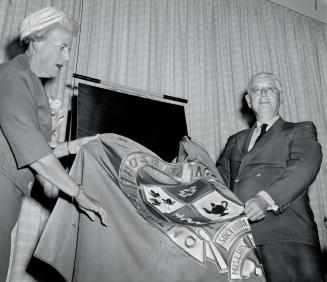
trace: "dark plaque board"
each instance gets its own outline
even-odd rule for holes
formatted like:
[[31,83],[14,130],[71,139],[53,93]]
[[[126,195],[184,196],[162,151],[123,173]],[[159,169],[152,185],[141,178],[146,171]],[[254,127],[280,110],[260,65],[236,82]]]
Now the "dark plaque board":
[[179,142],[182,137],[188,134],[184,110],[184,106],[145,98],[111,90],[96,87],[80,83],[78,86],[77,111],[77,138],[92,135],[99,133],[115,133],[129,138],[143,145],[160,156],[164,160],[170,162],[178,155]]

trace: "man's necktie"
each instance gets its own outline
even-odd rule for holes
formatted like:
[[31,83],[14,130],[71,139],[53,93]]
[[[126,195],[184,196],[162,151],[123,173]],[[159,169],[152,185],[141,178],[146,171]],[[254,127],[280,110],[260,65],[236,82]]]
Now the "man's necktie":
[[267,132],[267,128],[268,124],[265,124],[265,123],[261,125],[261,130],[259,135],[255,142],[255,145],[259,140],[260,139],[261,139],[263,135]]

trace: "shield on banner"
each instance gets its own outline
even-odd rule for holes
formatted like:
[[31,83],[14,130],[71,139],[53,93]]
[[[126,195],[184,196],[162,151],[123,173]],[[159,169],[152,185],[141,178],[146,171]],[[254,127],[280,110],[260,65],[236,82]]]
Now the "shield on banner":
[[242,202],[222,183],[220,178],[213,175],[206,165],[198,162],[179,163],[175,164],[167,163],[156,156],[143,152],[133,152],[126,156],[121,162],[119,170],[119,177],[120,187],[136,208],[139,214],[169,237],[177,246],[185,251],[188,255],[199,263],[205,266],[210,262],[216,265],[219,273],[229,272],[229,279],[242,279],[246,271],[260,276],[260,267],[250,259],[252,250],[255,246],[247,218],[243,214],[244,208]]
[[215,188],[213,184],[205,179],[198,179],[188,184],[181,184],[177,186],[155,185],[139,185],[142,191],[143,199],[147,205],[161,214],[170,221],[185,224],[185,223],[198,226],[223,222],[237,216],[242,213],[244,207],[228,198]]

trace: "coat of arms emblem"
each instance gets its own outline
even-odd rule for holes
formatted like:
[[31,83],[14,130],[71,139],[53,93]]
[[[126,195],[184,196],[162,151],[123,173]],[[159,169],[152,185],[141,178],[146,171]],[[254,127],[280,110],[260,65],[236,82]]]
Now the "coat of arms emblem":
[[225,187],[221,180],[213,175],[205,164],[197,162],[191,162],[171,164],[163,161],[157,156],[142,152],[133,152],[122,160],[119,171],[120,187],[136,208],[141,216],[169,237],[172,242],[182,249],[193,259],[204,266],[208,263],[214,263],[217,267],[219,273],[227,272],[230,280],[249,278],[251,275],[262,276],[262,271],[252,250],[255,246],[248,221],[243,212],[243,205],[231,191]]

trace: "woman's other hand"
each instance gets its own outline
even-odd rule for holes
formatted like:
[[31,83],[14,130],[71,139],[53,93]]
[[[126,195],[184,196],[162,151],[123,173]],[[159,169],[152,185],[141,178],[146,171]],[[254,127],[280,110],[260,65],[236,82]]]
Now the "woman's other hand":
[[80,189],[77,195],[74,199],[81,210],[83,212],[93,221],[95,220],[96,215],[100,218],[101,222],[104,226],[107,226],[107,214],[106,212],[98,201],[90,197],[81,189]]
[[89,142],[95,140],[99,137],[99,134],[95,135],[81,138],[76,140],[59,143],[54,149],[53,152],[56,157],[59,158],[70,155],[71,154],[77,154],[81,148],[83,146]]
[[71,141],[68,141],[67,146],[69,154],[77,154],[81,148],[83,146],[89,142],[95,140],[99,137],[99,134],[97,134],[97,135],[85,137]]

